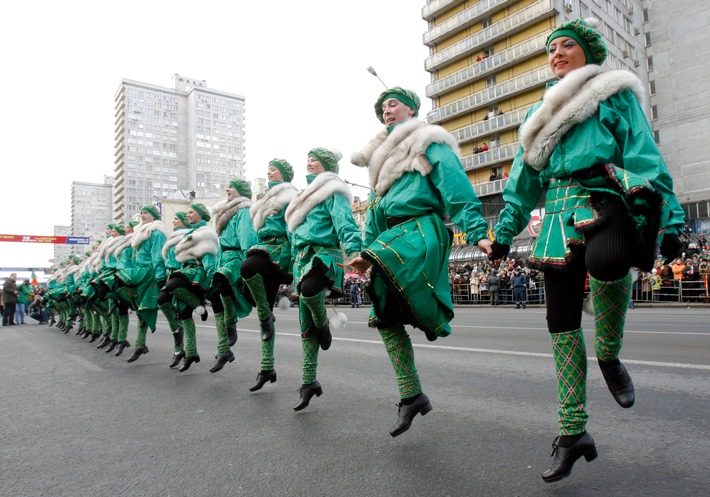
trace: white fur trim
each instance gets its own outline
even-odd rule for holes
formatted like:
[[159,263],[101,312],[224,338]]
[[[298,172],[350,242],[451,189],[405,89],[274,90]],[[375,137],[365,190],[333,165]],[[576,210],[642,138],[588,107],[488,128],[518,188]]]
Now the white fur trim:
[[200,260],[204,255],[209,254],[216,255],[218,251],[219,241],[216,231],[208,225],[204,225],[194,230],[182,238],[177,244],[175,250],[175,256],[177,261],[182,263],[191,260]]
[[339,176],[332,172],[324,172],[317,175],[315,179],[304,189],[300,191],[296,197],[289,205],[285,213],[285,219],[287,223],[288,229],[292,232],[303,223],[308,213],[316,206],[337,193],[343,194],[346,198],[349,204],[352,204],[352,194],[347,186]]
[[134,250],[138,251],[143,242],[149,240],[154,230],[157,230],[163,233],[166,239],[168,236],[168,232],[167,228],[163,222],[159,220],[155,220],[149,223],[141,223],[134,228],[134,235],[132,245]]
[[232,200],[225,199],[218,202],[211,208],[211,214],[214,219],[215,228],[218,235],[222,232],[234,215],[242,208],[249,208],[254,204],[249,198],[240,196]]
[[166,259],[170,248],[178,244],[190,228],[176,228],[170,235],[163,246],[161,252],[163,259]]
[[257,232],[263,226],[266,218],[277,214],[297,196],[299,190],[290,183],[286,182],[282,182],[269,189],[263,198],[254,203],[250,210],[254,228]]
[[123,250],[128,247],[131,246],[134,235],[134,232],[129,234],[117,237],[118,242],[114,245],[113,252],[114,258],[118,258]]
[[424,176],[429,175],[433,168],[426,158],[426,150],[432,143],[439,143],[449,146],[458,157],[460,153],[458,144],[453,136],[442,127],[428,124],[416,119],[411,119],[394,127],[390,133],[385,129],[379,133],[359,152],[352,155],[351,162],[356,165],[369,168],[369,182],[377,195],[384,195],[391,186],[404,174],[408,172],[418,172]]
[[606,70],[594,64],[589,64],[568,73],[560,82],[548,89],[543,97],[543,103],[527,120],[520,129],[519,140],[524,151],[523,160],[537,171],[542,170],[553,151],[564,135],[571,127],[588,119],[598,111],[599,104],[615,94],[625,89],[630,89],[641,103],[645,97],[642,84],[634,74],[625,70]]

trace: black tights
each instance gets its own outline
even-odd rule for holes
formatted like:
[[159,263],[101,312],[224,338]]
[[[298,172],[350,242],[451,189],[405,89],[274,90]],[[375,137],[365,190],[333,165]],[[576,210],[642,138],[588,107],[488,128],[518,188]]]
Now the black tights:
[[[194,284],[183,275],[179,273],[173,273],[167,281],[165,286],[165,290],[172,294],[179,288],[185,288],[196,296],[201,300],[204,298],[204,292],[200,286]],[[193,308],[184,303],[183,309],[178,313],[178,319],[183,320],[189,319],[192,316]]]
[[240,268],[242,279],[250,279],[260,273],[263,279],[267,302],[273,305],[276,299],[280,283],[280,275],[276,268],[275,264],[268,255],[262,252],[256,252],[248,256],[243,262]]
[[584,287],[587,272],[596,279],[602,281],[615,281],[624,277],[630,270],[636,234],[636,229],[622,201],[617,197],[606,197],[603,206],[605,221],[599,228],[585,235],[585,246],[572,248],[572,258],[564,270],[548,269],[544,271],[548,329],[550,333],[560,333],[575,330],[581,327],[582,309],[584,298]]

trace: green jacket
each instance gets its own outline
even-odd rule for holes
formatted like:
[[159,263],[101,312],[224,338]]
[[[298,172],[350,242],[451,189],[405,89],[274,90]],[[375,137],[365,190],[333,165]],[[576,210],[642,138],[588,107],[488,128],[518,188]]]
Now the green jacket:
[[[684,213],[673,192],[672,179],[654,140],[652,131],[637,99],[628,88],[599,103],[597,112],[584,121],[575,125],[562,136],[543,167],[539,172],[523,161],[524,149],[520,147],[515,157],[503,195],[505,205],[494,231],[496,239],[499,243],[510,245],[513,239],[529,222],[531,212],[536,206],[549,181],[553,178],[565,178],[600,163],[611,163],[647,180],[664,198],[665,204],[659,235],[659,241],[664,233],[681,234],[684,223]],[[526,115],[526,122],[543,103],[539,102]]]

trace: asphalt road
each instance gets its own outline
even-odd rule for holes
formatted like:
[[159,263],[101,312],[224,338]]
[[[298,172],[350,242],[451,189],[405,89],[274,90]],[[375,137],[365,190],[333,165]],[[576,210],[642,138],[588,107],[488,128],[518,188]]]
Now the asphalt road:
[[[332,348],[320,355],[319,379],[325,392],[300,413],[293,412],[300,384],[301,349],[295,309],[277,311],[276,366],[279,380],[256,393],[248,392],[259,369],[260,347],[255,314],[239,323],[239,340],[234,350],[238,359],[216,374],[209,373],[217,346],[211,319],[198,325],[198,346],[203,361],[184,373],[169,369],[173,341],[163,320],[148,342],[151,352],[132,364],[126,362],[133,348],[117,358],[70,333],[34,324],[0,328],[0,496],[257,496],[261,497],[466,496],[706,496],[710,487],[708,410],[710,406],[710,309],[638,308],[630,311],[622,357],[636,385],[637,403],[629,410],[618,407],[608,392],[596,364],[590,360],[588,388],[589,431],[597,443],[599,458],[592,462],[578,461],[570,478],[548,485],[539,476],[550,464],[551,443],[556,433],[556,390],[544,309],[481,308],[457,309],[453,335],[430,344],[420,331],[412,331],[418,368],[434,409],[426,417],[417,417],[410,431],[393,440],[387,433],[396,418],[398,397],[392,369],[377,332],[366,327],[367,309],[344,309],[350,320],[345,330],[336,331]],[[587,332],[588,355],[593,355],[592,333]],[[135,338],[135,321],[131,321],[130,342]],[[592,322],[585,316],[584,327],[591,332]]]

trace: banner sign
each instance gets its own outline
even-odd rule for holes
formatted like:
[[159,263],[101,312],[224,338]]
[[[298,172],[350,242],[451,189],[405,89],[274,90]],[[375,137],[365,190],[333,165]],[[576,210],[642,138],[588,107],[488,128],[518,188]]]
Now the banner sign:
[[25,235],[20,235],[0,234],[0,242],[17,242],[40,243],[65,244],[70,245],[90,245],[90,237],[70,236],[47,236]]

